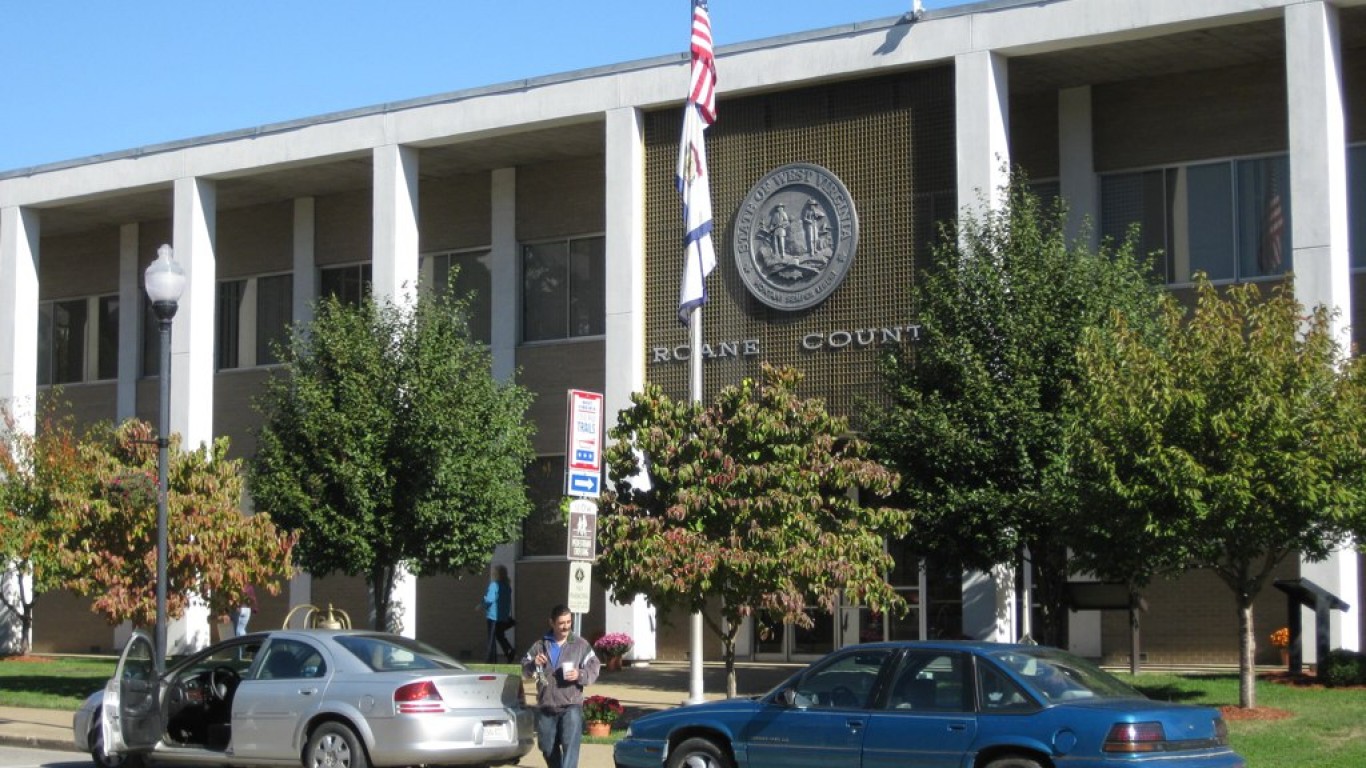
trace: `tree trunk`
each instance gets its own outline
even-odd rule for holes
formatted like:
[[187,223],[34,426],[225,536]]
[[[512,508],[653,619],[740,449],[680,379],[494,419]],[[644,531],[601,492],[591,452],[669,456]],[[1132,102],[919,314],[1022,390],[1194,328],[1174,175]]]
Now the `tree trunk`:
[[1239,650],[1240,656],[1239,691],[1239,706],[1246,709],[1256,708],[1255,652],[1256,648],[1253,617],[1252,600],[1248,598],[1239,600],[1238,612],[1240,636]]
[[394,577],[394,568],[376,567],[372,572],[368,580],[370,589],[370,612],[371,628],[377,631],[390,631],[390,624],[392,589]]
[[728,699],[737,697],[737,683],[735,667],[735,633],[733,629],[729,634],[722,638],[726,675],[726,695]]

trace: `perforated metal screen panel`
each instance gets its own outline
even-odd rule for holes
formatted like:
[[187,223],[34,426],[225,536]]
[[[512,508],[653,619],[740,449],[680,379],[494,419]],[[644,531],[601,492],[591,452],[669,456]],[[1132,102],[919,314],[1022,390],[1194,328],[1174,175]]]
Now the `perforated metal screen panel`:
[[[707,283],[709,301],[702,310],[704,341],[716,355],[703,363],[704,400],[710,401],[723,387],[758,373],[761,361],[805,371],[802,395],[824,397],[832,413],[854,416],[860,400],[881,401],[876,368],[878,357],[889,345],[910,343],[914,319],[910,296],[917,264],[927,259],[937,221],[951,218],[956,210],[953,75],[948,67],[721,101],[718,120],[706,133],[718,263]],[[841,285],[825,301],[806,310],[784,311],[770,308],[750,294],[737,269],[733,249],[737,212],[752,187],[779,166],[805,162],[826,168],[846,186],[858,215],[858,243],[853,262]],[[682,260],[681,202],[673,184],[683,111],[673,108],[646,114],[646,181],[647,379],[678,399],[689,395],[688,333],[676,316]]]

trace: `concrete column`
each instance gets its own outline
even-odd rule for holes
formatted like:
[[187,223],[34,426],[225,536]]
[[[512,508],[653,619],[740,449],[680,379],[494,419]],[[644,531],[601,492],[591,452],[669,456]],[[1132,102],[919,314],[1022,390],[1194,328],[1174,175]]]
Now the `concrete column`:
[[[643,389],[645,377],[645,270],[644,255],[645,215],[644,172],[645,158],[642,114],[636,108],[621,108],[608,111],[605,132],[606,160],[605,307],[606,315],[604,412],[608,431],[615,426],[616,413],[630,406],[630,395]],[[628,659],[641,662],[656,659],[656,638],[654,609],[643,596],[610,596],[605,602],[605,619],[607,632],[626,632],[635,641]],[[629,601],[619,605],[617,599]]]
[[418,193],[419,154],[417,149],[395,145],[375,147],[373,169],[373,241],[372,258],[373,290],[376,298],[387,298],[399,305],[414,303],[417,295],[419,258]]
[[39,293],[38,270],[40,222],[38,211],[17,207],[0,208],[0,405],[9,409],[16,419],[16,429],[32,435],[36,427],[36,411]]
[[1065,231],[1069,240],[1074,241],[1082,233],[1084,225],[1090,231],[1086,245],[1093,249],[1098,245],[1099,212],[1098,185],[1094,167],[1092,124],[1092,103],[1090,86],[1063,89],[1059,93],[1059,141],[1060,193],[1070,209]]
[[140,373],[138,352],[141,348],[143,325],[143,302],[146,295],[138,254],[140,226],[137,222],[120,226],[119,279],[119,324],[118,335],[120,352],[117,371],[115,419],[120,423],[136,415],[136,388]]
[[1005,57],[989,51],[977,51],[955,57],[958,191],[959,210],[978,215],[1003,204],[1002,191],[1008,180],[1008,164],[1010,160],[1008,141],[1008,63]]
[[514,377],[516,366],[516,354],[520,325],[520,257],[516,229],[516,168],[502,168],[493,170],[491,180],[491,232],[490,281],[492,317],[491,322],[491,350],[493,361],[493,376],[500,381],[509,381]]
[[173,235],[174,257],[186,271],[186,284],[172,328],[171,432],[181,434],[183,450],[194,450],[213,441],[214,372],[216,280],[216,185],[211,181],[194,178],[182,178],[175,181]]
[[[1004,190],[1009,180],[1008,61],[1004,56],[988,51],[977,51],[955,57],[958,193],[960,215],[980,218],[1004,205]],[[989,573],[968,572],[963,575],[963,629],[966,635],[982,640],[1006,641],[1015,639],[1013,571],[1009,566],[1000,566]]]
[[[1327,2],[1309,2],[1285,7],[1286,57],[1290,159],[1291,241],[1296,298],[1306,307],[1325,306],[1337,311],[1333,331],[1343,351],[1351,348],[1350,323],[1352,317],[1348,211],[1346,141],[1338,10]],[[1300,561],[1301,574],[1354,607],[1361,606],[1357,555],[1349,545],[1319,563]],[[1330,647],[1360,649],[1359,624],[1354,614],[1332,613]],[[1311,642],[1305,646],[1304,662],[1315,663],[1315,648]],[[1304,608],[1304,626],[1313,626],[1313,613]]]
[[[292,288],[292,320],[296,327],[304,327],[312,321],[312,304],[316,296],[317,272],[315,265],[315,197],[304,197],[294,199],[293,212]],[[301,570],[291,578],[288,590],[290,610],[297,606],[311,604],[311,574]]]
[[1017,624],[1016,596],[1014,591],[1015,573],[1013,566],[1003,564],[995,567],[989,572],[967,571],[963,573],[962,620],[964,634],[972,639],[995,642],[1013,642],[1019,639],[1019,630]]

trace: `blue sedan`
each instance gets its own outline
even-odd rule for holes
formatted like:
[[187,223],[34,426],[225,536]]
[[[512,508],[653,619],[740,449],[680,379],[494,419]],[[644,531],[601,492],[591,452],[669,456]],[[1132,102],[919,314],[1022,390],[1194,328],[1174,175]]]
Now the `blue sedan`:
[[654,713],[636,720],[614,750],[616,768],[939,768],[1078,768],[1161,765],[1165,768],[1243,768],[1245,763],[1229,746],[1226,725],[1217,709],[1153,701],[1088,661],[1056,649],[1037,646],[969,642],[869,643],[836,651],[792,677],[761,698],[711,702]]

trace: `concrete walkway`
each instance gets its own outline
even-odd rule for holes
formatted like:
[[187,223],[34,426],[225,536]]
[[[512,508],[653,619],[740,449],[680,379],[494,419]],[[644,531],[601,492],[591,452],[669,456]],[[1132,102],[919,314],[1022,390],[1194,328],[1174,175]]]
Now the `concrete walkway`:
[[[631,666],[619,671],[604,674],[586,692],[618,699],[628,711],[625,717],[615,727],[622,730],[627,722],[648,712],[682,705],[689,696],[691,672],[687,662],[654,662],[647,666]],[[0,744],[72,751],[72,711],[0,707]],[[737,663],[737,696],[759,695],[769,690],[803,665],[741,663]],[[581,751],[580,768],[613,768],[611,744],[584,743]],[[706,664],[703,671],[703,696],[709,700],[725,698],[725,673],[722,664]],[[526,768],[545,768],[545,762],[538,750],[534,749],[520,763]],[[534,700],[534,688],[528,683],[529,699]]]

